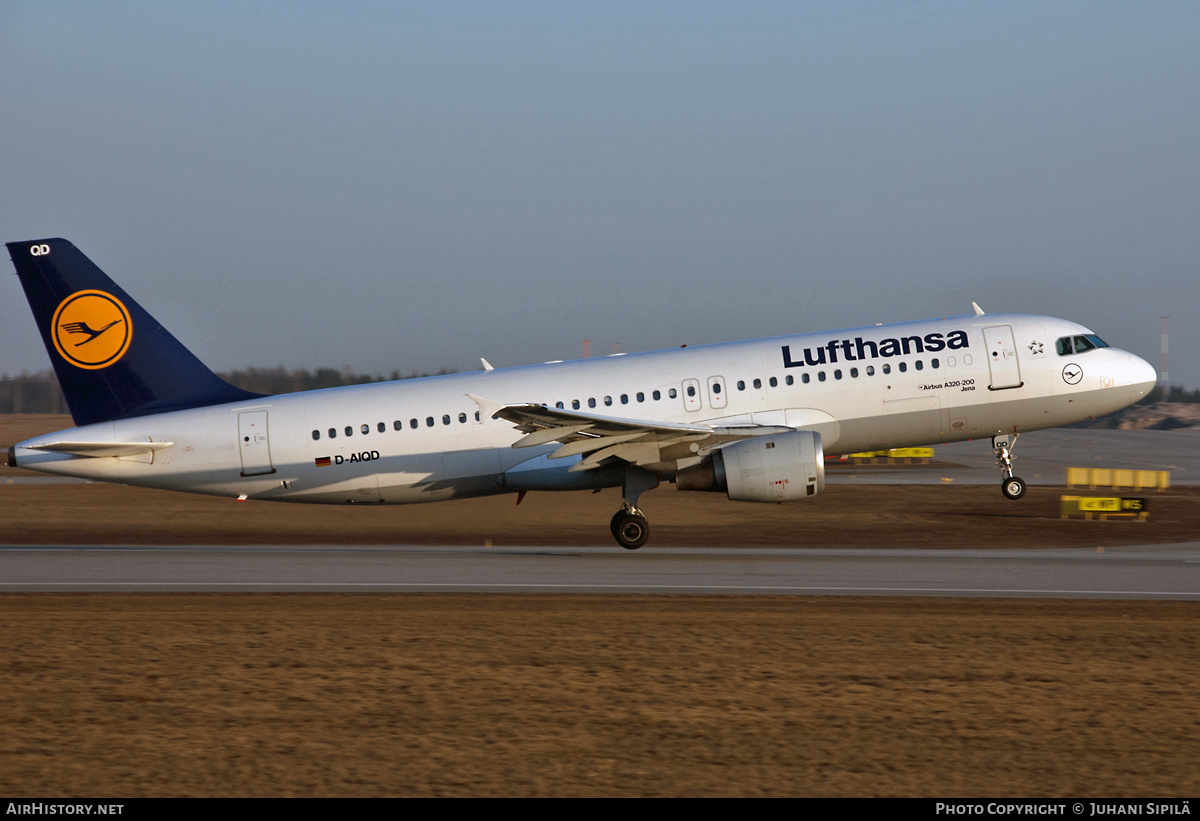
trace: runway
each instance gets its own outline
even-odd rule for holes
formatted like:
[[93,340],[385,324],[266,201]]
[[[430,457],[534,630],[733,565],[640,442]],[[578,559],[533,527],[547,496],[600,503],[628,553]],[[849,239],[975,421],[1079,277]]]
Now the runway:
[[1200,542],[1097,550],[829,550],[726,548],[662,548],[633,553],[604,548],[245,546],[166,547],[14,547],[0,549],[0,592],[457,592],[992,597],[1066,599],[1200,600]]

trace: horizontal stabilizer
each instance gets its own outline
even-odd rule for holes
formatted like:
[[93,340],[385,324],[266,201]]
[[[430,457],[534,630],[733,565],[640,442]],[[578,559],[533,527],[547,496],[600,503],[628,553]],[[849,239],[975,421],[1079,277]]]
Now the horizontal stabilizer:
[[174,442],[83,442],[61,441],[38,445],[26,446],[31,450],[37,450],[70,454],[83,457],[125,457],[151,453],[173,446]]

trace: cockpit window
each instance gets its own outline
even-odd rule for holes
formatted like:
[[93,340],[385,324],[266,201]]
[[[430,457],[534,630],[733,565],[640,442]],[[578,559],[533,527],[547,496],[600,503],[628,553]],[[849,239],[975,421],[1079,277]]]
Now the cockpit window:
[[1059,338],[1056,343],[1056,348],[1059,355],[1079,354],[1097,348],[1109,347],[1101,338],[1093,334]]

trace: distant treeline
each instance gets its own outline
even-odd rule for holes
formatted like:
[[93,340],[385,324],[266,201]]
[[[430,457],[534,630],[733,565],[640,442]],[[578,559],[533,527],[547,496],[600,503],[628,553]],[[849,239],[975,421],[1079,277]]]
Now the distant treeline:
[[[414,373],[402,377],[396,370],[389,375],[354,373],[351,368],[288,369],[281,367],[269,368],[250,368],[219,374],[223,379],[240,388],[262,394],[278,394],[426,376],[431,374]],[[18,376],[0,375],[0,413],[67,413],[68,409],[56,379],[51,371],[42,371],[34,374],[24,373]],[[1165,389],[1159,386],[1137,404],[1148,404],[1162,401],[1184,403],[1200,403],[1200,390],[1188,390],[1177,385]],[[453,373],[453,369],[442,369],[439,374]]]
[[[426,376],[431,375],[426,373],[412,373],[404,377],[396,370],[389,375],[356,373],[350,368],[289,369],[277,367],[273,368],[250,368],[219,374],[227,382],[246,390],[264,394],[279,394]],[[23,373],[17,376],[0,375],[0,414],[19,413],[68,413],[68,409],[54,374],[50,370],[36,373]],[[452,369],[442,369],[439,374],[453,373]]]

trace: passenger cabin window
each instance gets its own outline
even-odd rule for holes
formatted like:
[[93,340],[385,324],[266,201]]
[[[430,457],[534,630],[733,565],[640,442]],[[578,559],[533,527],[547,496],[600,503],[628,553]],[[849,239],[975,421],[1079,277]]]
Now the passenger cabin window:
[[328,431],[328,435],[330,439],[336,438],[337,433],[336,428],[329,428]]
[[345,426],[344,432],[347,437],[351,436],[353,434],[353,430],[352,426]]
[[757,378],[753,380],[753,386],[756,390],[761,389],[762,385],[762,380]]
[[320,431],[318,430],[313,430],[312,433],[312,439],[315,440],[319,440],[320,438]]
[[367,435],[370,430],[370,426],[367,424],[363,424],[360,429],[362,434]]

